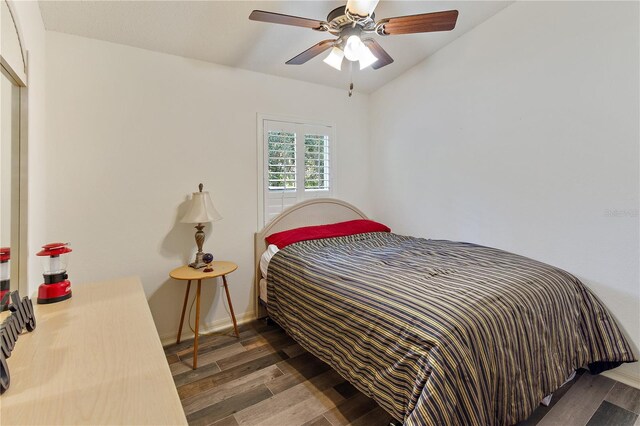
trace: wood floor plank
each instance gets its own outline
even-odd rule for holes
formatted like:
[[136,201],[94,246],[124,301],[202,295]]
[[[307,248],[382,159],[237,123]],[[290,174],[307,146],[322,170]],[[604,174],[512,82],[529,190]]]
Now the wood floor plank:
[[340,403],[334,408],[323,414],[333,426],[344,426],[356,420],[377,407],[379,406],[372,399],[361,393],[357,393],[356,395]]
[[190,383],[195,382],[202,378],[210,376],[221,371],[218,365],[215,362],[210,364],[202,366],[198,366],[197,370],[189,369],[182,373],[174,375],[173,377],[176,387],[180,387]]
[[229,369],[181,386],[177,388],[180,398],[184,399],[196,394],[247,375],[283,360],[281,353],[273,353],[252,361]]
[[238,424],[233,415],[224,418],[213,423],[212,426],[238,426]]
[[[242,333],[240,333],[240,337],[236,337],[235,335],[231,336],[227,339],[219,339],[214,341],[210,341],[204,345],[199,343],[199,347],[198,352],[200,356],[212,351],[218,350],[227,346],[235,344],[242,341],[242,339],[247,337],[251,337],[256,334],[250,330],[249,330]],[[193,352],[193,344],[192,344],[187,347],[183,349],[176,352],[179,357],[191,356]],[[191,344],[193,342],[191,339]]]
[[[239,333],[239,337],[236,337],[232,330],[218,333],[206,334],[202,334],[199,339],[199,354],[206,352],[208,347],[222,347],[226,344],[230,344],[257,336],[264,332],[269,332],[275,330],[284,333],[281,329],[270,326],[261,321],[256,321],[244,324],[238,326]],[[164,346],[165,354],[182,354],[182,355],[193,350],[193,338],[182,341],[180,344],[173,344]]]
[[546,415],[541,420],[538,425],[542,426],[553,425],[585,425],[597,410],[605,397],[613,387],[615,381],[604,376],[585,373],[580,378]]
[[[336,394],[331,396],[331,390],[323,392],[319,392],[312,397],[295,405],[277,413],[264,421],[263,425],[288,425],[304,423],[313,419],[335,406],[337,398],[342,398]],[[252,423],[255,425],[258,423]]]
[[301,426],[331,426],[331,423],[322,415],[319,416],[309,421],[302,424]]
[[609,402],[603,401],[599,408],[591,418],[587,424],[587,426],[633,426],[638,418],[638,415],[634,413]]
[[605,400],[618,406],[634,413],[640,415],[640,390],[626,385],[622,383],[617,382],[609,393],[605,398]]
[[[255,388],[226,399],[210,406],[186,416],[189,424],[193,426],[200,425],[206,425],[230,416],[247,407],[255,406],[258,403],[272,396],[271,392],[263,384]],[[238,420],[236,416],[235,420]]]
[[227,382],[182,400],[182,404],[186,415],[193,413],[228,398],[253,389],[258,386],[266,384],[275,378],[284,375],[275,364],[241,377],[235,380]]
[[[199,344],[198,352],[199,356],[206,354],[213,351],[216,351],[241,342],[242,334],[238,337],[232,336],[232,338],[228,340],[219,341],[210,343],[204,347]],[[191,346],[176,353],[181,358],[187,357],[191,357],[193,353],[193,344]]]
[[247,329],[251,329],[261,334],[268,331],[276,329],[284,332],[279,326],[267,324],[267,321],[264,319],[260,320],[256,320],[238,326],[240,331]]
[[517,426],[533,426],[538,424],[542,418],[544,418],[557,403],[580,378],[584,373],[589,374],[583,369],[577,370],[574,378],[559,389],[554,392],[550,403],[548,406],[540,405],[534,411],[527,419],[517,424]]
[[298,344],[294,344],[292,345],[282,349],[286,354],[292,358],[305,353],[307,352],[303,347]]
[[275,379],[267,385],[274,395],[284,391],[328,371],[330,367],[316,358],[312,359],[305,355],[304,355],[278,363],[278,367],[285,373],[284,376]]
[[170,365],[175,362],[179,362],[180,360],[177,354],[168,354],[170,355],[166,355],[166,358],[169,365]]
[[[253,406],[247,408],[235,414],[236,419],[240,425],[279,424],[283,424],[276,421],[272,418],[278,415],[296,405],[304,401],[310,402],[311,398],[318,398],[323,404],[327,404],[331,399],[340,400],[343,398],[332,388],[343,380],[339,374],[333,370],[329,370],[320,375],[293,387]],[[309,418],[309,420],[322,413],[320,412]],[[322,391],[327,391],[325,395]]]
[[[245,348],[238,342],[209,352],[201,353],[199,350],[198,363],[198,368],[202,367],[222,359],[239,354],[245,351]],[[193,361],[193,353],[189,353],[188,355],[181,356],[179,362],[169,365],[173,376],[183,373],[192,369]]]
[[304,352],[298,356],[289,358],[285,361],[279,363],[279,368],[286,374],[293,374],[298,373],[304,375],[307,373],[311,374],[314,370],[323,366],[329,367],[328,365],[308,352]]
[[278,363],[278,367],[283,373],[299,375],[308,379],[316,376],[320,373],[327,371],[330,367],[319,359],[307,352],[305,353]]
[[[246,351],[245,347],[238,342],[212,351],[201,353],[199,350],[198,363],[198,368],[229,357],[234,356]],[[174,377],[176,375],[192,369],[193,361],[193,353],[180,357],[180,361],[169,366]]]
[[393,421],[394,421],[393,417],[384,410],[379,406],[376,406],[374,409],[365,414],[354,421],[350,423],[350,426],[387,426]]
[[348,399],[355,395],[359,393],[359,391],[352,384],[347,381],[344,381],[344,382],[337,385],[333,388],[339,393],[346,399]]
[[[279,350],[269,345],[263,345],[249,350],[245,350],[241,353],[236,354],[232,356],[226,357],[216,361],[221,370],[226,370],[252,361],[263,357],[263,356],[278,352]],[[283,352],[279,353],[283,359],[288,359],[288,356]]]
[[251,349],[259,346],[271,344],[272,345],[280,343],[281,347],[288,346],[295,344],[295,341],[280,329],[273,329],[275,330],[270,330],[258,335],[248,339],[244,339],[242,343],[247,349]]
[[[199,346],[201,350],[209,346],[227,343],[236,343],[239,339],[235,335],[229,334],[213,334],[211,335],[201,335],[199,339]],[[193,338],[185,340],[178,344],[174,344],[164,347],[165,355],[179,354],[179,353],[192,350],[194,342]],[[254,336],[259,333],[251,328],[240,333],[240,339]]]

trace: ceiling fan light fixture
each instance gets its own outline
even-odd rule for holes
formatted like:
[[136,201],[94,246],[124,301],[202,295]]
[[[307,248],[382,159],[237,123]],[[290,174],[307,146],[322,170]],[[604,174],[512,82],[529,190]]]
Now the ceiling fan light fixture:
[[334,46],[327,57],[322,61],[339,71],[341,70],[341,65],[343,61],[344,56],[345,56],[343,51],[337,47]]
[[366,45],[363,45],[362,49],[361,49],[359,61],[360,66],[360,70],[362,70],[367,67],[378,61],[378,59],[371,51]]
[[364,42],[361,36],[393,36],[397,35],[449,31],[455,28],[459,12],[454,10],[407,15],[377,20],[374,12],[379,0],[347,0],[346,5],[337,7],[328,13],[326,21],[260,10],[253,10],[249,16],[249,20],[307,28],[315,31],[326,32],[337,38],[324,39],[287,61],[286,65],[301,65],[332,48],[330,55],[325,58],[324,62],[339,70],[345,57],[351,62],[360,61],[360,70],[369,66],[377,70],[394,62],[393,58],[382,48],[374,38],[365,38]]
[[353,61],[358,61],[360,58],[362,50],[366,47],[358,35],[352,35],[348,37],[344,46],[344,55],[348,60]]

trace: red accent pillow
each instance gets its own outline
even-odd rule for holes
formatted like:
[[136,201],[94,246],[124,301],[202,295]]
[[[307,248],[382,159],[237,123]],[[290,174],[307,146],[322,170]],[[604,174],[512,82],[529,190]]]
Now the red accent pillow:
[[265,238],[268,244],[274,244],[280,249],[297,242],[315,239],[331,238],[371,232],[391,232],[390,228],[385,225],[369,220],[360,219],[332,224],[302,227],[275,233]]

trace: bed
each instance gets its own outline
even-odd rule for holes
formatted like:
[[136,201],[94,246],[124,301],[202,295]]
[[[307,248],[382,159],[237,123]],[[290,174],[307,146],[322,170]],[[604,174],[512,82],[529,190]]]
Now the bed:
[[[466,243],[422,239],[383,232],[373,232],[331,238],[303,241],[288,246],[275,253],[269,262],[267,280],[262,282],[261,312],[273,319],[304,348],[324,361],[393,416],[408,425],[475,424],[513,424],[526,419],[542,400],[557,389],[576,368],[587,367],[595,374],[635,359],[629,345],[604,306],[571,274],[543,263],[497,249]],[[284,212],[256,236],[256,292],[260,294],[259,260],[266,249],[265,237],[277,232],[298,227],[367,218],[357,208],[338,200],[319,199],[299,204]]]

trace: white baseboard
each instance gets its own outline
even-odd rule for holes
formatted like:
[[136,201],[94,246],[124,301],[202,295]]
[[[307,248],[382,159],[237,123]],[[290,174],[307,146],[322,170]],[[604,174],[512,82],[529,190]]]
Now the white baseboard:
[[614,369],[602,373],[602,375],[612,379],[620,382],[624,384],[635,388],[640,389],[640,378],[636,375],[630,374],[625,371],[619,371],[619,369]]
[[[210,323],[204,323],[200,325],[200,335],[214,332],[219,332],[225,330],[232,329],[233,326],[230,318],[222,318],[224,319],[217,320]],[[253,321],[256,317],[254,312],[250,311],[236,317],[237,324],[240,325]],[[161,344],[164,346],[175,344],[177,333],[171,333],[169,334],[160,335]],[[194,338],[194,333],[189,330],[183,330],[181,340],[186,340]]]

